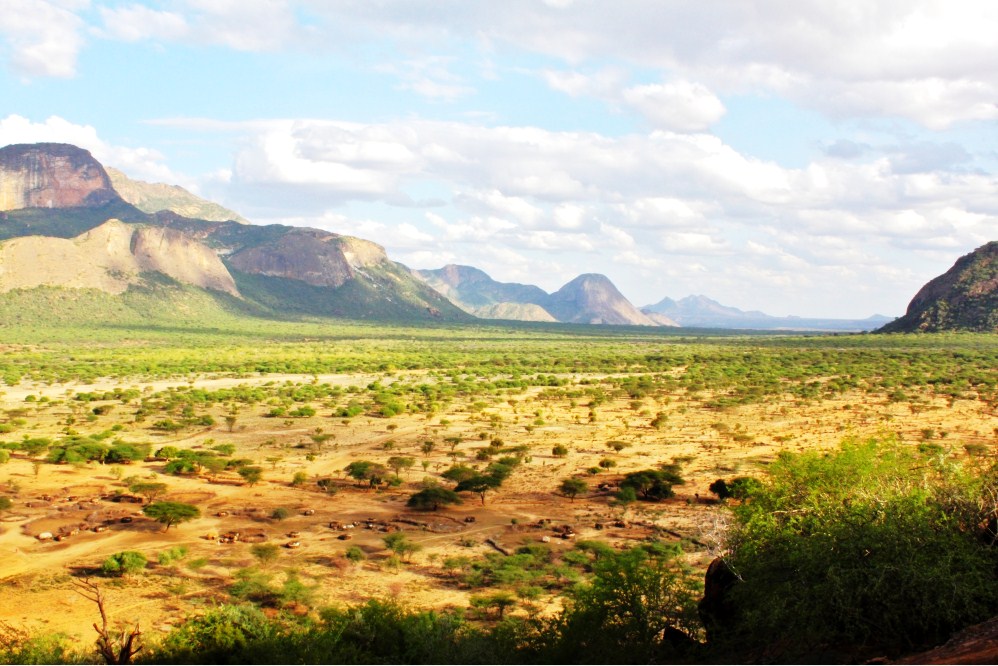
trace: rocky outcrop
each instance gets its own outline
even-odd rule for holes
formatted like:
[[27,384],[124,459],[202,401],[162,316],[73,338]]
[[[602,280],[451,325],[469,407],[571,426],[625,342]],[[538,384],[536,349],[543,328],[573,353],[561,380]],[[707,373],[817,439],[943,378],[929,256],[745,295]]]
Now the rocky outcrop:
[[882,327],[878,332],[929,332],[949,330],[963,330],[985,332],[998,332],[998,241],[992,241],[962,257],[945,273],[927,283],[910,302],[905,315]]
[[599,274],[583,274],[568,283],[552,295],[541,305],[561,322],[598,324],[657,326],[655,322],[635,308],[619,291],[607,277]]
[[151,227],[137,227],[115,220],[109,221],[73,239],[37,236],[21,237],[0,243],[0,293],[14,289],[47,286],[69,288],[91,288],[114,294],[122,294],[129,286],[143,283],[142,273],[161,273],[183,283],[227,293],[235,296],[239,295],[232,277],[212,250],[174,230]]
[[66,144],[43,143],[39,144],[16,144],[0,148],[0,211],[9,211],[27,208],[62,208],[100,206],[118,199],[107,173],[88,151]]
[[235,251],[227,259],[230,265],[241,272],[297,280],[313,286],[326,287],[339,287],[357,275],[358,270],[389,261],[382,247],[370,242],[315,229],[293,228],[273,239]]

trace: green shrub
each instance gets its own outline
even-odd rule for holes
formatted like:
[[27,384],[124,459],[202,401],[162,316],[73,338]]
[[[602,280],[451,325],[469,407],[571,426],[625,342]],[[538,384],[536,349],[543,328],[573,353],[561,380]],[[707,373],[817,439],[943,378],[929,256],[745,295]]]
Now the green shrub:
[[102,565],[102,571],[105,575],[112,576],[124,576],[138,571],[144,569],[147,563],[147,559],[142,553],[135,551],[121,551],[107,558]]
[[944,641],[952,631],[998,613],[998,586],[993,585],[998,554],[980,540],[981,509],[988,475],[965,470],[956,462],[927,459],[895,439],[846,442],[834,453],[783,454],[770,468],[770,477],[735,510],[736,524],[730,538],[730,566],[743,581],[731,593],[740,617],[736,630],[722,632],[733,649],[753,648],[765,659],[835,658],[850,659],[883,654],[893,655]]

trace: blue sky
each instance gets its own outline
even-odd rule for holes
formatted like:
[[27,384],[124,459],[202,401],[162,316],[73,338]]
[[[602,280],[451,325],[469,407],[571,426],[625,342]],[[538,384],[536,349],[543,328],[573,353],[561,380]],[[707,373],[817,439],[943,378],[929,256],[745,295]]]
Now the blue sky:
[[179,0],[172,2],[89,0],[0,0],[0,144],[49,140],[75,143],[137,179],[180,184],[255,221],[313,226],[372,239],[413,269],[460,263],[478,266],[500,280],[535,283],[550,291],[582,272],[604,272],[637,305],[694,294],[777,315],[858,317],[901,314],[916,290],[967,252],[998,236],[998,72],[994,58],[998,4],[969,0],[757,1],[435,0]]

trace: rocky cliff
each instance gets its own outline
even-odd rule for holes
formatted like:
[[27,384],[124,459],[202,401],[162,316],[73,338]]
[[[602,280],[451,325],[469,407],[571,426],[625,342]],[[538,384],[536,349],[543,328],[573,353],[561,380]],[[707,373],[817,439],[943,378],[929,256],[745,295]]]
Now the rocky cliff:
[[371,242],[315,229],[300,228],[288,230],[285,234],[260,244],[237,250],[227,258],[228,263],[241,272],[297,280],[313,286],[326,287],[339,287],[349,280],[356,278],[359,271],[389,261],[384,249]]
[[990,332],[998,332],[998,241],[992,241],[962,257],[945,273],[927,283],[910,302],[905,315],[882,327],[878,332],[901,332],[959,330]]
[[95,207],[104,205],[119,198],[112,186],[108,175],[100,163],[96,161],[88,151],[66,144],[42,143],[38,144],[16,144],[0,148],[0,211],[9,211],[27,208]]
[[211,250],[175,231],[151,227],[137,227],[115,220],[111,220],[73,239],[38,236],[20,237],[0,243],[0,292],[43,286],[70,288],[92,288],[113,294],[123,293],[129,286],[143,284],[143,273],[156,272],[169,276],[179,282],[239,296],[234,280],[217,256]]

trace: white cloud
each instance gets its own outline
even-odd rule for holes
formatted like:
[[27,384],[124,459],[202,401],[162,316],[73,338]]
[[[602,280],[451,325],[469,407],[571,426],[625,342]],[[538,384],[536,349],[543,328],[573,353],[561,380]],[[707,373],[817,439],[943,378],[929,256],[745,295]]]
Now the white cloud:
[[390,73],[400,78],[402,82],[399,87],[405,90],[410,90],[426,98],[443,101],[452,101],[475,92],[475,88],[467,84],[463,78],[453,73],[450,68],[453,63],[453,58],[438,56],[428,56],[421,58],[407,60],[399,64],[384,64],[374,69],[378,71]]
[[[998,33],[998,5],[977,0],[880,0],[859,5],[852,0],[800,0],[796,2],[733,3],[728,0],[670,3],[657,0],[575,3],[556,11],[536,0],[506,0],[500,13],[487,3],[397,0],[384,2],[343,5],[315,2],[309,6],[327,21],[367,35],[383,35],[407,45],[429,46],[447,38],[474,36],[491,50],[513,47],[552,56],[572,66],[589,66],[607,60],[662,72],[679,81],[695,82],[711,92],[686,95],[682,108],[694,111],[679,124],[670,116],[666,128],[704,127],[722,111],[710,96],[765,91],[838,116],[862,117],[871,116],[904,117],[937,129],[964,120],[993,120],[998,71],[994,66],[994,35]],[[602,96],[621,85],[606,80],[606,74],[551,73],[541,73],[551,86],[573,95]],[[642,92],[646,100],[667,92],[650,90]]]
[[0,0],[0,56],[5,57],[11,70],[26,78],[46,76],[57,77],[72,77],[76,72],[77,56],[83,45],[82,32],[85,24],[77,13],[89,5],[88,0]]
[[686,81],[676,81],[665,84],[651,84],[635,86],[625,89],[622,93],[623,100],[637,110],[656,127],[677,131],[698,131],[706,129],[721,119],[725,112],[724,106],[718,98],[703,85]]
[[90,151],[96,159],[104,165],[118,168],[135,178],[153,181],[187,185],[185,178],[171,171],[165,164],[164,156],[156,150],[142,147],[138,148],[112,145],[101,139],[93,126],[75,124],[56,116],[50,117],[40,124],[18,115],[10,115],[0,120],[0,146],[9,144],[46,142],[69,143]]
[[190,27],[185,17],[179,13],[155,10],[144,5],[134,4],[112,8],[106,7],[98,8],[105,28],[98,33],[107,38],[130,42],[148,39],[160,41],[173,41],[182,39],[190,35]]

